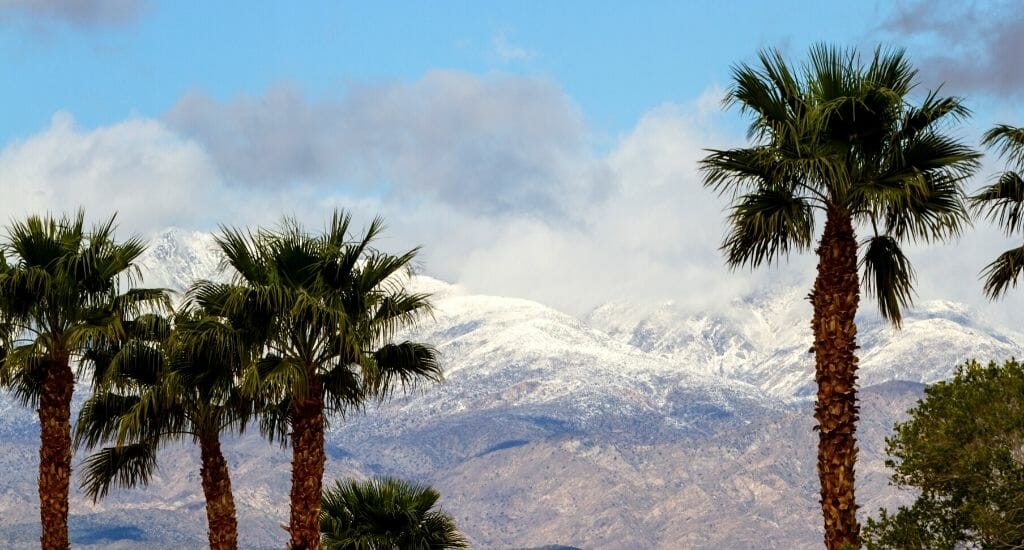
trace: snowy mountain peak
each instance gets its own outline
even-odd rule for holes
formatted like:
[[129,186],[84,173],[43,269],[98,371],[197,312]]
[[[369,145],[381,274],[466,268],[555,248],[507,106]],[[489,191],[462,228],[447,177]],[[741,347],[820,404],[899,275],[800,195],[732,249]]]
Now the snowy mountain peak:
[[148,248],[139,262],[147,286],[168,288],[180,292],[186,289],[194,280],[214,278],[217,274],[221,259],[213,235],[204,232],[183,230],[179,228],[168,228],[151,240]]
[[[775,398],[807,397],[813,393],[813,357],[807,352],[811,342],[808,290],[797,285],[768,286],[734,299],[717,311],[691,311],[674,301],[633,302],[622,300],[602,305],[580,320],[538,303],[517,298],[473,295],[460,286],[418,274],[409,281],[410,291],[431,293],[436,306],[435,317],[417,331],[422,338],[458,353],[470,353],[481,357],[511,349],[522,350],[522,362],[531,368],[552,356],[570,355],[586,358],[588,377],[598,372],[627,371],[636,376],[649,377],[674,373],[694,384],[736,383],[740,387],[754,387]],[[985,360],[1024,356],[1024,339],[1018,333],[993,325],[966,305],[942,300],[922,303],[906,314],[902,330],[896,330],[864,303],[858,318],[862,387],[896,379],[928,383],[948,377],[959,363],[970,358]],[[141,261],[147,285],[183,290],[196,279],[219,277],[220,255],[211,234],[174,228],[160,232]],[[562,380],[564,372],[551,371],[552,383]]]

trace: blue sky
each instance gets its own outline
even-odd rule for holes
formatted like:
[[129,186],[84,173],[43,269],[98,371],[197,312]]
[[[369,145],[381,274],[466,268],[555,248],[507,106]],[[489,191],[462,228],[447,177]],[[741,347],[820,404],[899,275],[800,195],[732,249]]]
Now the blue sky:
[[[716,307],[772,278],[807,283],[814,258],[796,258],[773,273],[727,275],[717,248],[724,230],[723,203],[702,187],[696,167],[706,148],[744,143],[743,120],[720,108],[733,64],[754,60],[760,49],[774,47],[796,62],[818,41],[869,51],[879,43],[904,48],[920,69],[921,93],[944,82],[944,93],[966,96],[976,116],[956,133],[972,142],[995,121],[1024,125],[1024,15],[1012,1],[901,0],[896,2],[722,1],[657,2],[555,1],[316,2],[107,0],[0,0],[0,53],[6,74],[0,95],[0,219],[82,207],[97,219],[117,211],[122,229],[150,236],[169,226],[211,231],[219,224],[270,224],[283,213],[320,221],[334,208],[350,208],[359,220],[382,214],[389,222],[391,247],[423,246],[423,270],[476,291],[527,297],[579,314],[609,299],[677,299],[698,308]],[[1024,321],[1019,297],[988,305],[975,286],[952,283],[948,271],[976,274],[1008,241],[983,223],[958,246],[915,248],[921,299],[951,298],[973,304],[995,315]]]
[[819,40],[853,44],[865,42],[887,15],[885,9],[870,2],[838,3],[803,1],[727,3],[704,0],[689,2],[524,1],[520,2],[276,2],[141,2],[134,17],[124,21],[81,23],[47,14],[10,14],[0,31],[0,46],[11,77],[0,92],[3,138],[17,137],[44,128],[55,110],[68,110],[85,126],[108,124],[133,115],[159,116],[189,90],[202,89],[219,99],[261,91],[282,81],[294,84],[313,96],[335,94],[354,82],[413,80],[432,69],[456,69],[478,74],[496,72],[544,76],[556,82],[581,110],[596,132],[613,136],[629,130],[646,111],[664,102],[682,102],[697,96],[710,85],[727,85],[730,65],[769,45],[801,53],[807,44]]

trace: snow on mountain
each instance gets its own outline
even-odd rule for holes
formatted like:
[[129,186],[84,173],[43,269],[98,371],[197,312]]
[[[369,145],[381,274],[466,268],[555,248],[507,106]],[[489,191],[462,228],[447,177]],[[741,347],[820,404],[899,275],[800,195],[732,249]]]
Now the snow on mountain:
[[800,328],[808,325],[809,311],[798,297],[799,291],[791,288],[781,288],[771,295],[764,293],[742,299],[737,298],[719,312],[691,312],[671,301],[658,304],[617,301],[598,307],[584,318],[588,324],[643,351],[660,356],[687,370],[742,379],[750,377],[751,363],[760,361],[766,349],[775,350],[790,343],[794,336],[799,339]]
[[712,432],[720,422],[773,406],[773,402],[750,384],[676,368],[672,363],[615,340],[572,317],[536,303],[520,299],[469,295],[435,280],[419,276],[416,286],[447,287],[435,296],[437,315],[408,337],[436,344],[445,365],[445,384],[388,403],[385,413],[369,420],[357,419],[342,428],[345,438],[369,443],[382,435],[397,437],[420,430],[445,432],[466,422],[475,426],[471,432],[479,432],[476,442],[467,443],[462,457],[466,458],[505,445],[535,439],[538,432],[547,436],[607,431],[629,433],[637,439],[654,441],[667,437],[679,439]]
[[213,235],[204,232],[183,230],[178,228],[171,228],[162,232],[150,241],[148,249],[140,259],[139,263],[143,273],[145,286],[167,288],[180,292],[185,290],[194,280],[214,278],[217,274],[221,257],[215,243]]
[[[327,435],[327,479],[373,475],[392,475],[432,483],[444,496],[442,503],[478,548],[501,548],[565,544],[589,548],[820,548],[813,424],[807,395],[813,381],[807,291],[796,287],[771,288],[736,299],[717,312],[690,312],[672,303],[650,304],[619,302],[603,305],[581,320],[533,301],[474,294],[463,288],[421,275],[409,282],[415,290],[433,293],[436,314],[405,336],[434,344],[442,354],[446,380],[335,418]],[[907,498],[888,486],[882,443],[894,423],[920,394],[921,384],[947,376],[964,357],[995,358],[1021,354],[1020,336],[988,323],[958,303],[922,303],[896,332],[868,311],[859,318],[863,383],[858,488],[864,514]],[[185,443],[161,454],[161,471],[148,490],[120,491],[95,506],[76,493],[72,502],[72,533],[77,547],[171,548],[203,545],[205,529],[195,450]],[[284,544],[290,454],[250,434],[226,442],[244,547],[271,548]],[[0,546],[30,547],[39,534],[34,502],[36,428],[31,410],[0,396],[0,464],[8,474],[0,486]],[[219,260],[211,235],[169,229],[156,237],[142,262],[146,284],[182,290],[194,279],[216,277]]]
[[[792,286],[761,290],[755,295],[735,298],[722,313],[688,312],[670,302],[655,304],[610,303],[596,309],[585,318],[588,323],[617,339],[664,358],[681,368],[698,372],[713,373],[752,384],[777,397],[809,397],[815,392],[813,356],[809,352],[812,339],[810,327],[811,310],[806,298],[807,291]],[[870,309],[874,305],[864,300],[858,318],[860,385],[865,387],[893,380],[931,383],[951,376],[956,366],[968,359],[1001,360],[1024,355],[1024,337],[1013,331],[992,324],[964,305],[945,301],[924,302],[907,312],[899,330]]]

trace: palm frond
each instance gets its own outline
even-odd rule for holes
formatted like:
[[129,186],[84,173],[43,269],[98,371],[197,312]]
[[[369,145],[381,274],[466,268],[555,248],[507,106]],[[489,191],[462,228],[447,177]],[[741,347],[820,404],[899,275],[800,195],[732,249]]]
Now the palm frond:
[[115,439],[121,430],[121,419],[139,404],[140,398],[136,395],[125,395],[114,392],[100,392],[88,399],[80,410],[75,427],[74,441],[76,447],[94,448],[103,442]]
[[740,65],[733,68],[734,87],[730,90],[726,98],[726,105],[739,105],[742,112],[752,112],[756,115],[748,130],[748,136],[762,138],[785,132],[793,118],[793,114],[802,112],[804,106],[802,92],[798,80],[777,50],[764,50],[759,55],[760,67],[756,68],[745,65]]
[[302,362],[290,357],[284,357],[273,355],[269,355],[262,358],[243,373],[242,389],[245,394],[256,397],[263,395],[277,396],[283,393],[299,397],[306,397],[309,390],[309,374]]
[[443,379],[439,353],[432,346],[413,342],[406,341],[396,344],[387,344],[373,353],[374,371],[366,380],[369,390],[385,399],[399,386],[405,391],[421,381],[439,382]]
[[827,102],[838,98],[843,99],[856,96],[860,84],[858,76],[861,64],[855,50],[832,47],[824,44],[816,44],[811,47],[805,69],[805,80],[811,97]]
[[210,315],[221,316],[226,316],[230,313],[226,309],[226,304],[231,294],[239,292],[241,288],[236,285],[203,280],[197,280],[187,289],[181,308],[183,313],[201,310]]
[[736,196],[759,188],[763,182],[775,182],[780,180],[779,152],[767,146],[753,146],[755,147],[726,150],[710,150],[708,155],[700,163],[700,168],[703,175],[705,187],[710,188],[720,195]]
[[159,288],[132,288],[113,299],[112,309],[127,318],[136,318],[149,313],[165,313],[171,311],[171,296],[174,292],[169,289]]
[[122,386],[126,383],[133,385],[153,386],[158,384],[164,374],[166,363],[165,352],[153,343],[139,340],[130,340],[123,345],[112,358],[109,366],[105,371],[105,378],[101,383]]
[[156,448],[146,443],[139,443],[115,447],[108,447],[84,459],[81,487],[94,503],[107,495],[112,487],[124,487],[147,486],[156,468]]
[[259,255],[258,245],[261,240],[260,235],[240,231],[230,227],[222,226],[219,235],[215,236],[215,241],[224,259],[220,269],[224,270],[230,267],[244,280],[258,284],[264,284],[268,282],[263,260]]
[[995,222],[1008,234],[1012,234],[1024,228],[1022,220],[1022,204],[1024,204],[1024,138],[1024,128],[1005,125],[998,125],[986,133],[983,140],[985,146],[996,149],[999,155],[1007,161],[1008,169],[999,175],[995,183],[985,187],[971,197],[972,206],[978,211],[985,213],[986,217]]
[[984,282],[984,291],[989,298],[996,299],[1003,295],[1011,287],[1016,287],[1024,265],[1024,246],[1005,251],[983,270],[982,275]]
[[929,92],[920,106],[908,106],[904,114],[902,123],[900,127],[898,137],[902,140],[912,141],[922,132],[929,130],[934,130],[937,123],[943,120],[961,121],[970,116],[970,111],[963,103],[963,99],[956,97],[939,97],[939,90],[934,90]]
[[978,168],[979,153],[956,140],[930,131],[923,131],[897,152],[889,153],[884,170],[856,187],[852,202],[871,217],[881,218],[886,225],[886,232],[901,241],[907,239],[929,242],[955,238],[971,222],[962,183]]
[[863,81],[873,88],[880,88],[892,91],[896,96],[905,97],[914,87],[914,80],[917,75],[918,71],[914,69],[903,48],[887,48],[879,45],[874,51],[871,62],[864,74]]
[[56,283],[54,276],[41,267],[33,266],[18,266],[10,269],[0,281],[0,298],[3,302],[2,314],[11,321],[18,322],[23,325],[36,319],[29,319],[32,313],[36,311],[39,304],[39,296],[53,296]]
[[291,396],[286,395],[275,401],[265,399],[261,400],[256,412],[258,416],[259,431],[262,436],[272,443],[278,443],[285,448],[289,443],[292,402]]
[[147,313],[136,316],[125,322],[125,337],[132,338],[155,342],[164,342],[171,336],[172,326],[170,320],[166,317],[162,315],[154,313]]
[[876,298],[880,314],[899,328],[902,320],[902,311],[912,303],[914,271],[895,238],[888,235],[876,235],[862,243],[864,250],[860,264],[863,271],[863,283],[868,295]]
[[999,124],[994,127],[983,136],[982,145],[991,148],[995,148],[998,154],[1002,157],[1006,159],[1009,164],[1024,167],[1024,127],[1016,127],[1003,124]]
[[731,230],[721,248],[725,252],[727,264],[734,268],[743,265],[756,267],[766,262],[770,263],[789,253],[792,248],[802,252],[811,246],[814,232],[814,220],[813,209],[805,198],[797,196],[784,189],[771,189],[765,188],[743,196],[735,202],[729,216]]
[[195,435],[191,429],[192,417],[187,402],[170,393],[171,387],[162,384],[145,388],[138,396],[138,401],[119,418],[119,429],[114,440],[119,446],[129,442],[178,440],[187,435]]
[[209,316],[186,314],[178,316],[174,345],[170,361],[170,371],[190,391],[196,392],[204,399],[208,400],[228,396],[236,386],[247,354],[240,334],[222,319]]
[[26,345],[7,346],[4,351],[5,355],[4,360],[0,366],[0,385],[12,390],[17,400],[24,406],[36,407],[44,385],[46,374],[46,355],[39,348],[44,347],[38,338],[31,343]]
[[368,254],[364,256],[364,262],[357,271],[358,277],[353,279],[355,292],[366,293],[381,290],[393,292],[399,289],[395,285],[400,284],[401,276],[411,276],[411,266],[419,250],[417,247],[402,254],[395,255],[383,253]]
[[971,204],[976,210],[984,213],[987,219],[997,223],[1008,236],[1024,229],[1024,178],[1017,172],[1008,171],[1000,174],[996,183],[985,187],[970,197]]
[[453,550],[470,548],[469,540],[457,529],[453,518],[449,515],[440,511],[433,511],[425,514],[421,527],[424,541],[423,546],[433,549],[440,549]]
[[458,532],[451,517],[439,510],[433,510],[441,495],[431,487],[392,478],[381,478],[364,481],[335,482],[334,486],[326,489],[322,496],[320,523],[324,547],[330,549],[428,548],[433,549],[454,549],[469,548],[465,537]]
[[391,291],[386,292],[377,299],[375,306],[368,308],[371,316],[368,320],[369,325],[375,327],[376,336],[367,343],[374,344],[379,340],[386,342],[392,341],[396,333],[406,327],[413,326],[422,319],[433,317],[433,309],[430,299],[430,295],[425,293],[408,293],[402,288],[397,288]]
[[935,242],[957,237],[961,234],[962,230],[970,224],[969,210],[959,181],[937,175],[923,176],[918,185],[912,185],[904,190],[897,190],[887,196],[877,196],[878,214],[884,221],[887,233],[901,240],[909,239],[922,242]]
[[[348,409],[354,407],[360,407],[365,400],[369,389],[364,382],[364,377],[349,364],[339,364],[320,377],[324,390],[326,408],[334,412],[344,413]],[[376,364],[371,367],[376,369]]]
[[335,210],[332,214],[331,220],[325,235],[325,242],[331,246],[338,249],[345,247],[349,240],[349,229],[351,222],[351,214],[348,212]]

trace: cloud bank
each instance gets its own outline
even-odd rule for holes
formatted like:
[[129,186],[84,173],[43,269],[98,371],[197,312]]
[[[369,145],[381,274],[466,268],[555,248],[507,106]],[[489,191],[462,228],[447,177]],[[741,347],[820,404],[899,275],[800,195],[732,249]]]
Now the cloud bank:
[[1017,2],[996,0],[992,1],[966,2],[955,0],[911,0],[896,3],[892,15],[881,27],[882,33],[900,43],[909,41],[929,53],[916,59],[923,75],[930,82],[939,83],[946,82],[955,93],[981,92],[998,97],[1024,97],[1024,59],[1020,56],[1024,48],[1024,11]]
[[354,85],[343,96],[314,101],[292,88],[282,86],[257,96],[243,96],[220,102],[199,91],[187,95],[165,115],[169,127],[202,145],[216,161],[226,179],[239,185],[272,188],[300,183],[349,189],[353,192],[375,193],[384,186],[393,199],[436,200],[465,210],[487,215],[526,214],[572,217],[572,207],[602,194],[604,187],[595,185],[586,128],[580,113],[554,84],[543,79],[501,76],[482,78],[459,72],[435,71],[410,84]]
[[0,18],[9,17],[28,20],[36,24],[45,24],[53,22],[59,22],[78,27],[93,27],[107,25],[119,25],[133,22],[148,10],[149,6],[145,0],[0,0]]
[[[0,222],[32,212],[72,210],[82,205],[93,219],[117,211],[124,231],[152,234],[168,226],[212,230],[219,222],[237,226],[274,224],[282,214],[295,214],[317,228],[335,207],[349,208],[363,223],[380,213],[390,225],[381,247],[398,252],[421,244],[424,271],[478,292],[531,298],[578,315],[609,300],[675,300],[685,308],[716,310],[755,286],[780,278],[809,287],[814,268],[814,255],[794,256],[779,269],[729,273],[717,248],[724,231],[724,202],[702,187],[697,165],[706,147],[729,147],[743,142],[743,136],[724,133],[719,104],[723,92],[716,88],[684,105],[664,105],[652,110],[606,151],[599,150],[577,108],[553,83],[537,78],[435,72],[415,82],[359,86],[329,98],[308,98],[293,88],[279,87],[257,95],[218,100],[196,91],[183,98],[161,119],[138,118],[95,129],[78,128],[69,114],[56,114],[49,128],[0,150]],[[983,306],[979,284],[966,284],[1007,242],[987,230],[969,233],[958,246],[919,247],[912,251],[923,299],[948,298]],[[995,307],[1020,311],[1015,295]]]
[[87,131],[77,128],[70,114],[58,112],[53,118],[50,127],[24,140],[7,145],[0,153],[0,184],[5,200],[0,203],[0,218],[4,221],[33,212],[52,212],[71,211],[81,205],[92,216],[107,216],[116,211],[122,225],[133,230],[152,230],[155,224],[177,223],[183,225],[197,225],[207,223],[212,212],[227,200],[213,165],[198,144],[182,139],[158,121],[147,119],[132,119],[110,126]]

